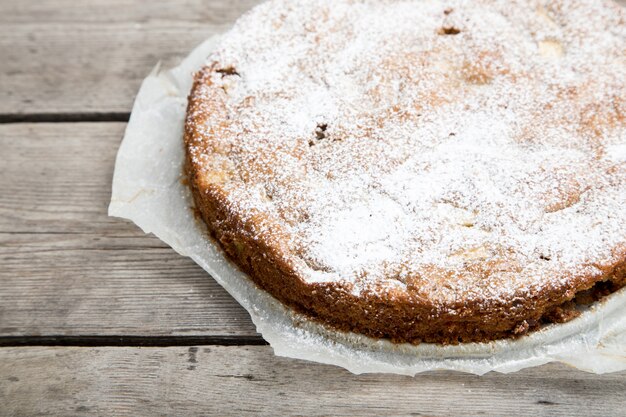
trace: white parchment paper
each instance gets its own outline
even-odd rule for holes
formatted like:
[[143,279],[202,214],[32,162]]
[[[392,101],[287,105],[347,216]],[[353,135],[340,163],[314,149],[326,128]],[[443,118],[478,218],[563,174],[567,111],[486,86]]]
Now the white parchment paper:
[[271,296],[260,290],[241,272],[225,259],[220,250],[207,236],[206,232],[190,210],[193,203],[188,188],[181,182],[184,151],[182,144],[183,123],[193,72],[200,68],[211,51],[219,41],[219,37],[213,37],[198,47],[177,67],[169,71],[161,71],[158,66],[144,81],[136,99],[125,135],[117,156],[109,215],[130,219],[147,233],[153,233],[182,255],[190,257],[203,268],[248,311],[257,329],[270,344],[277,355],[342,366],[354,373],[381,372],[411,375],[428,370],[447,369],[483,374],[489,371],[511,372],[553,361],[560,361],[590,372],[601,373],[626,370],[626,289],[616,293],[585,311],[580,317],[565,324],[548,326],[517,340],[504,340],[487,343],[474,343],[455,346],[395,344],[354,334],[331,331],[285,308]]

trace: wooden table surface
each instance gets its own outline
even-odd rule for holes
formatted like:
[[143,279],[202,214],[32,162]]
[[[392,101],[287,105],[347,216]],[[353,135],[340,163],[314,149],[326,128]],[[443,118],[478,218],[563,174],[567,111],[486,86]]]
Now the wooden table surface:
[[272,350],[257,333],[246,312],[198,266],[130,223],[106,216],[114,160],[139,83],[159,60],[171,67],[205,38],[227,27],[244,11],[256,4],[256,0],[194,0],[141,2],[136,0],[0,0],[0,416],[143,415],[500,415],[626,416],[626,372],[604,375],[587,374],[556,363],[507,375],[492,373],[482,377],[452,372],[428,372],[414,378],[379,374],[355,376],[343,369],[273,356]]

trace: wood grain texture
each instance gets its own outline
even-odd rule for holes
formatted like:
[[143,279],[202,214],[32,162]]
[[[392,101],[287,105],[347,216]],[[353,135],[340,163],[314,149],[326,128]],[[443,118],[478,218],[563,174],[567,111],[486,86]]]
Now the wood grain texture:
[[204,415],[237,416],[247,415],[368,416],[392,415],[423,416],[477,415],[486,416],[522,415],[535,416],[622,416],[626,414],[626,373],[597,376],[574,371],[563,365],[548,365],[507,375],[492,373],[482,377],[452,372],[431,372],[414,377],[374,374],[355,376],[340,368],[275,357],[269,347],[198,347],[161,348],[0,348],[0,391],[5,415],[17,416],[120,415],[138,416],[147,415]]
[[160,0],[147,2],[131,0],[95,1],[49,0],[2,0],[0,4],[0,108],[0,114],[94,113],[129,112],[136,93],[142,80],[160,60],[166,68],[174,66],[196,46],[211,35],[225,30],[244,12],[261,0],[186,0],[176,1]]
[[125,125],[121,123],[40,124],[0,125],[0,275],[0,336],[65,335],[185,335],[258,337],[248,315],[209,275],[189,259],[179,255],[155,237],[146,235],[132,223],[107,216],[114,160]]

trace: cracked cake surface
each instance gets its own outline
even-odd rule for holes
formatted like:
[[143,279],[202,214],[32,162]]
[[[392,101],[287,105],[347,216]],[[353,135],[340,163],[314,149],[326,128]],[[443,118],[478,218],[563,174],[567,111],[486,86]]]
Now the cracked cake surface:
[[565,321],[577,314],[571,306],[601,284],[603,294],[623,286],[626,278],[626,15],[620,6],[604,0],[564,1],[272,0],[249,11],[227,32],[196,77],[189,99],[185,129],[188,174],[196,206],[209,230],[232,260],[259,286],[293,309],[336,328],[399,341],[452,343],[489,340],[523,334],[547,321]]

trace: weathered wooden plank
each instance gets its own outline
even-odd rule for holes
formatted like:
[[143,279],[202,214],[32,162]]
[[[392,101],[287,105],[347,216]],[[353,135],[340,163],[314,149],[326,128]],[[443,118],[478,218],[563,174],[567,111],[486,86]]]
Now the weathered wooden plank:
[[369,416],[390,415],[579,416],[622,416],[626,414],[626,373],[599,376],[575,371],[563,365],[549,365],[506,375],[491,373],[482,377],[450,372],[432,372],[412,377],[375,374],[355,376],[340,368],[275,357],[268,346],[235,347],[200,346],[161,348],[0,348],[0,394],[4,414],[13,416],[120,415],[202,415],[237,416],[246,415]]
[[87,22],[92,23],[133,22],[144,23],[153,21],[172,22],[192,22],[211,25],[226,25],[238,18],[241,14],[263,0],[180,0],[175,2],[164,0],[153,1],[148,4],[134,0],[93,0],[87,4],[82,4],[73,0],[24,0],[19,2],[11,1],[2,1],[0,5],[0,23],[7,24],[15,23],[19,24],[37,22],[44,24],[53,23],[74,23]]
[[105,215],[111,191],[111,182],[115,157],[126,124],[118,123],[95,124],[81,123],[77,124],[17,124],[0,126],[0,146],[2,150],[0,184],[0,232],[77,234],[92,231],[111,235],[142,236],[123,222],[112,220]]
[[130,0],[76,2],[69,0],[5,0],[0,2],[0,106],[0,114],[59,113],[129,112],[140,82],[160,60],[167,67],[175,65],[196,46],[211,35],[222,31],[260,0],[188,0],[173,2],[164,0],[145,2]]
[[107,216],[114,159],[125,125],[121,123],[21,124],[0,125],[0,282],[0,336],[39,335],[187,335],[255,337],[256,333],[247,313],[207,274],[189,259],[179,255],[153,236],[147,236],[133,224]]

